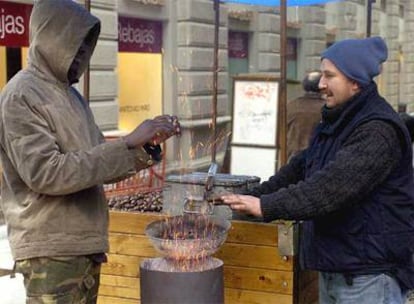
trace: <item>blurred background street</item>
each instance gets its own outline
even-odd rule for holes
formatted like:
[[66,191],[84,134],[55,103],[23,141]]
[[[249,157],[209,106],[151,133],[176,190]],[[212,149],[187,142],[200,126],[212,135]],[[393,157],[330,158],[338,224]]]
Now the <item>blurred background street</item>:
[[25,304],[25,294],[24,290],[23,279],[20,274],[16,274],[16,278],[10,278],[10,275],[4,275],[4,270],[9,270],[13,268],[13,262],[7,237],[6,226],[4,225],[0,225],[0,291],[1,297],[0,304]]

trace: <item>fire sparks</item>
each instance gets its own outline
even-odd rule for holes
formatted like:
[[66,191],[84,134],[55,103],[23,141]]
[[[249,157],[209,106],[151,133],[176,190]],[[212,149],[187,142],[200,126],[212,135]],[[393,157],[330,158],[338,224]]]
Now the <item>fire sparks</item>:
[[182,271],[193,271],[204,267],[208,267],[208,265],[203,266],[224,242],[227,236],[228,229],[230,228],[230,222],[226,220],[204,215],[185,215],[183,216],[176,216],[153,222],[147,226],[146,232],[155,248],[165,257],[165,264],[170,266],[171,271],[177,271],[178,268]]
[[223,263],[222,261],[216,258],[210,257],[206,257],[202,260],[180,260],[161,258],[154,258],[145,260],[143,266],[145,269],[158,271],[169,272],[199,272],[217,268],[221,266]]

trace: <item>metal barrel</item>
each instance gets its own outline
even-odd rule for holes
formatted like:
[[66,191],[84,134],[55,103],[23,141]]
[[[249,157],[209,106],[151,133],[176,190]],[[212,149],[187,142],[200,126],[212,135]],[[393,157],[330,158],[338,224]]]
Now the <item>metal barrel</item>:
[[158,270],[151,266],[150,259],[145,259],[140,266],[140,278],[141,304],[196,304],[224,304],[223,264],[220,260],[214,268],[202,271],[182,272],[174,272]]

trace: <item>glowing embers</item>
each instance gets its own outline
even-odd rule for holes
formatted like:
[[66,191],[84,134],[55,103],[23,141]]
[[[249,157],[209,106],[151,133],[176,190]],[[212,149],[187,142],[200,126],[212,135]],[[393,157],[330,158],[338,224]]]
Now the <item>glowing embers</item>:
[[215,253],[226,239],[228,231],[231,225],[229,221],[223,218],[211,216],[195,214],[184,214],[155,221],[149,224],[146,229],[146,233],[156,250],[168,259],[173,260],[177,263],[182,263],[184,268],[188,268],[188,262],[182,262],[188,260],[194,260],[194,263],[202,263],[205,258]]
[[219,259],[211,257],[205,257],[201,259],[190,259],[180,260],[163,258],[159,258],[145,259],[141,266],[146,269],[154,271],[167,272],[200,272],[209,270],[214,269],[223,265],[223,262]]

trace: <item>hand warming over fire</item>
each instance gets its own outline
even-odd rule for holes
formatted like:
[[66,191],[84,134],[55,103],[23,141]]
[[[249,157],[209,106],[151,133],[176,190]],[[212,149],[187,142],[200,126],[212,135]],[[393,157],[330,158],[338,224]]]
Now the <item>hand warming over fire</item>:
[[227,195],[220,196],[224,204],[229,205],[229,207],[233,210],[244,213],[250,214],[257,217],[262,217],[262,213],[260,204],[260,200],[259,198],[247,195],[231,194]]
[[155,146],[160,144],[169,138],[174,135],[180,136],[181,132],[180,124],[176,116],[166,115],[161,115],[151,119],[147,119],[141,123],[130,133],[124,137],[125,142],[129,148],[136,148],[142,146],[147,143]]

